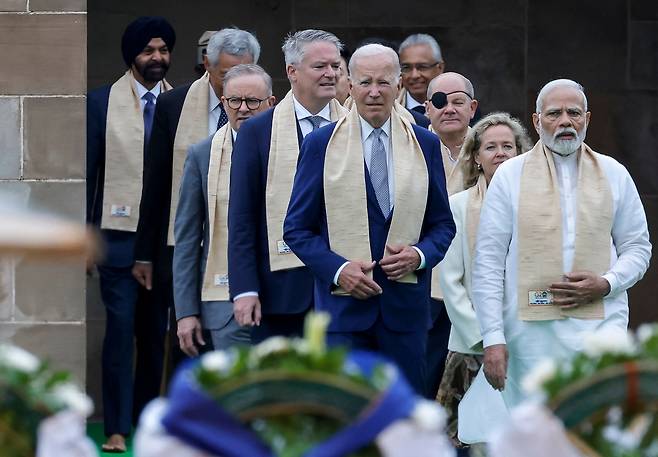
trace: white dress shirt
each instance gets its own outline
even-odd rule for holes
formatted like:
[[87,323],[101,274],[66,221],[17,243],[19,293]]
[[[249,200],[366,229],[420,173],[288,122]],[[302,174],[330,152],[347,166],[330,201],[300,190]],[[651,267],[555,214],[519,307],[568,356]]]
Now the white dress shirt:
[[406,95],[406,108],[410,110],[416,107],[416,106],[420,106],[424,104],[423,103],[417,101],[407,90]]
[[[613,202],[613,215],[610,250],[610,269],[602,276],[610,283],[610,292],[604,299],[605,318],[601,320],[590,320],[570,318],[544,321],[520,321],[517,316],[518,226],[517,221],[520,193],[520,181],[525,155],[512,158],[501,165],[493,177],[484,200],[478,232],[472,279],[473,297],[485,347],[497,344],[507,344],[510,352],[509,373],[505,391],[509,391],[510,404],[517,404],[523,397],[519,385],[521,376],[543,357],[569,356],[582,348],[582,332],[592,331],[603,326],[626,332],[629,314],[627,290],[643,276],[649,264],[651,249],[645,213],[634,182],[625,168],[611,157],[597,154],[597,158],[609,183]],[[553,153],[560,193],[563,235],[562,239],[563,267],[565,272],[571,272],[574,258],[578,167],[576,153],[565,158]]]
[[212,85],[208,84],[209,96],[208,108],[209,112],[208,121],[208,134],[210,135],[214,134],[217,130],[217,125],[219,121],[221,115],[220,98],[216,95]]
[[319,127],[323,127],[331,123],[330,106],[329,102],[328,104],[316,114],[313,114],[304,107],[293,95],[293,102],[297,119],[298,119],[301,132],[303,137],[304,137],[313,130],[313,125],[308,118],[314,116],[320,116],[322,120]]
[[[383,143],[386,153],[389,194],[389,209],[392,209],[394,205],[395,189],[394,160],[393,162],[391,135],[391,123],[390,118],[381,126],[381,132],[380,137]],[[369,173],[370,162],[372,151],[372,146],[374,139],[373,131],[376,129],[359,116],[364,159]],[[418,253],[420,257],[420,263],[417,271],[425,267],[425,257],[421,250],[415,246],[412,246]],[[341,272],[349,262],[346,262],[339,267],[334,276],[334,284],[338,286],[338,279]]]
[[161,92],[161,83],[157,83],[150,91],[135,79],[135,85],[137,92],[137,94],[140,100],[140,106],[142,113],[146,104],[146,100],[142,97],[148,92],[150,92],[156,97],[153,101],[154,104],[157,103],[157,98]]

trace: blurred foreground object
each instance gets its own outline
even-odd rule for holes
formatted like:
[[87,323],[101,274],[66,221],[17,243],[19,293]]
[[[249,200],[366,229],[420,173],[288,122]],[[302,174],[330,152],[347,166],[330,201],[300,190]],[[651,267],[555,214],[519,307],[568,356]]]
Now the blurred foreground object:
[[325,347],[325,336],[329,318],[327,314],[308,314],[304,339],[272,337],[258,345],[208,353],[182,367],[175,377],[167,400],[159,399],[149,405],[142,416],[135,441],[135,456],[154,457],[160,455],[165,444],[168,455],[196,457],[222,456],[227,457],[294,457],[385,456],[446,457],[455,455],[445,433],[445,415],[437,404],[417,397],[397,368],[375,354]]
[[[492,457],[512,457],[516,455],[531,455],[538,457],[561,455],[572,455],[590,457],[658,457],[658,324],[643,324],[635,335],[608,328],[584,336],[584,351],[567,361],[558,362],[548,359],[538,364],[523,381],[524,389],[535,398],[512,412],[512,422],[496,433],[491,448]],[[555,446],[566,438],[571,442],[573,454],[558,452]],[[526,436],[535,438],[525,443],[517,437],[525,430]],[[556,416],[565,427],[550,425]],[[538,400],[544,403],[554,416],[549,415],[547,410],[537,404]],[[544,439],[553,445],[544,447],[540,446]]]
[[16,346],[1,344],[0,349],[0,446],[2,457],[59,457],[63,456],[80,457],[90,457],[97,456],[94,446],[86,436],[84,421],[91,414],[93,407],[92,402],[77,386],[70,382],[68,373],[54,371],[32,354]]

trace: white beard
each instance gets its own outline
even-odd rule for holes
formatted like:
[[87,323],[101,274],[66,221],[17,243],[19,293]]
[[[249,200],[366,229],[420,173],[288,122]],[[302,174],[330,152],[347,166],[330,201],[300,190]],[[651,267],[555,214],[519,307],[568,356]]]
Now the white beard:
[[[583,127],[582,131],[578,132],[572,128],[566,128],[556,131],[554,135],[548,134],[540,125],[539,135],[542,142],[552,151],[562,156],[568,156],[579,150],[586,136],[586,127]],[[570,140],[560,139],[557,136],[563,133],[571,133],[575,135],[575,138]]]

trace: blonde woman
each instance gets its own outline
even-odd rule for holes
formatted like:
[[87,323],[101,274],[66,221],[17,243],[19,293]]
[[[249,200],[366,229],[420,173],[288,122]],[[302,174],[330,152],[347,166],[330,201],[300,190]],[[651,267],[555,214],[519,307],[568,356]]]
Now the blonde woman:
[[449,434],[457,446],[463,445],[457,437],[457,407],[480,369],[483,351],[479,326],[471,299],[471,266],[481,206],[489,183],[499,165],[510,158],[530,149],[531,144],[526,131],[519,121],[511,117],[508,113],[499,112],[490,114],[481,120],[468,132],[460,153],[460,163],[463,169],[466,190],[450,196],[450,204],[457,230],[456,235],[440,267],[440,282],[444,295],[445,305],[452,324],[445,369],[436,400],[445,407],[449,415]]

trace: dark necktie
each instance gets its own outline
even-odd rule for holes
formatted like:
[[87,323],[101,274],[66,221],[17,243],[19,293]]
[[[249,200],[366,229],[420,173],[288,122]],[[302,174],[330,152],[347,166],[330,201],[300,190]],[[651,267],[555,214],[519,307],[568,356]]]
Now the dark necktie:
[[217,125],[217,130],[218,130],[222,127],[228,122],[228,118],[226,113],[221,103],[219,103],[218,108],[220,109],[220,113]]
[[390,212],[390,198],[388,182],[388,175],[386,155],[386,151],[381,137],[382,131],[380,128],[372,130],[373,141],[371,149],[371,153],[369,170],[371,180],[379,206],[385,218],[387,218]]
[[414,107],[413,106],[412,110],[417,112],[420,114],[424,115],[426,111],[424,105],[418,105]]
[[152,130],[153,118],[154,120],[155,100],[156,98],[154,94],[148,91],[142,98],[146,101],[143,111],[144,131],[144,148],[146,149],[148,145],[150,138]]
[[324,120],[324,118],[320,116],[311,116],[304,118],[304,119],[309,121],[312,125],[312,131],[314,131],[318,129],[321,125],[321,124]]

